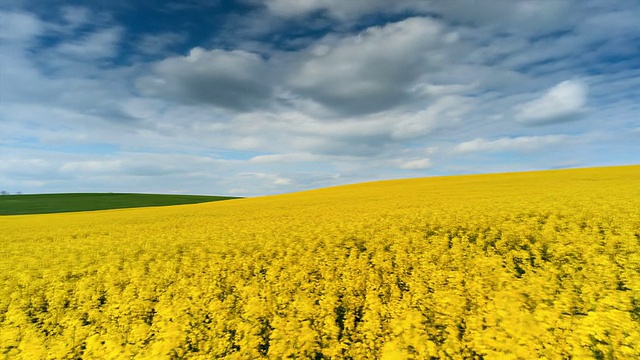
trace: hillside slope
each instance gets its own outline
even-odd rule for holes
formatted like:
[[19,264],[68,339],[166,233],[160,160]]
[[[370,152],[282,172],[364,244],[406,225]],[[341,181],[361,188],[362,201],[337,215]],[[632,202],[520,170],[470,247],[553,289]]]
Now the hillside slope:
[[162,206],[188,204],[234,199],[234,197],[188,195],[109,193],[64,193],[62,194],[37,194],[0,196],[0,215],[38,214],[102,210],[156,206]]
[[640,210],[640,166],[617,167],[399,180],[359,184],[284,195],[181,206],[97,212],[0,217],[0,351],[10,358],[72,357],[203,358],[400,358],[502,358],[640,358]]

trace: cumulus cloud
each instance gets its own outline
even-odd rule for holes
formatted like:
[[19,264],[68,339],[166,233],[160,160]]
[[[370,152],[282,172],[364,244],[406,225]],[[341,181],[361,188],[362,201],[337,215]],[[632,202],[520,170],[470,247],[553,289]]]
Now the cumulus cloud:
[[584,113],[587,100],[588,86],[584,83],[577,80],[568,80],[560,83],[549,89],[538,99],[522,104],[517,107],[517,119],[525,124],[540,125],[549,124],[571,120]]
[[454,152],[459,153],[484,152],[524,151],[530,151],[538,149],[542,147],[550,146],[562,143],[568,140],[569,137],[565,135],[546,135],[542,136],[531,136],[505,137],[494,140],[487,140],[480,138],[458,144],[454,149]]
[[339,116],[373,113],[392,108],[425,94],[416,91],[416,87],[425,74],[441,68],[447,60],[447,53],[444,49],[445,42],[456,42],[455,35],[448,33],[441,23],[433,19],[422,17],[416,17],[382,26],[374,26],[354,36],[349,36],[334,42],[329,41],[314,46],[300,66],[290,77],[289,84],[300,94],[320,103],[328,109],[338,112]]
[[173,57],[161,61],[154,65],[152,73],[137,80],[136,86],[144,96],[159,97],[182,103],[211,105],[225,109],[237,111],[244,111],[266,106],[272,92],[268,77],[267,66],[259,55],[241,50],[228,51],[216,49],[209,51],[199,47],[191,49],[187,56]]

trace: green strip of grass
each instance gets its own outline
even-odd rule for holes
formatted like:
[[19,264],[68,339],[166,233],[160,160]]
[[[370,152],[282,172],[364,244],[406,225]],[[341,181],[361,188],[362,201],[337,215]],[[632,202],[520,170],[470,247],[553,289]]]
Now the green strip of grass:
[[0,196],[0,215],[18,215],[86,211],[155,206],[162,206],[188,204],[234,199],[235,197],[189,195],[130,194],[126,193],[68,193],[66,194],[52,194],[6,195]]

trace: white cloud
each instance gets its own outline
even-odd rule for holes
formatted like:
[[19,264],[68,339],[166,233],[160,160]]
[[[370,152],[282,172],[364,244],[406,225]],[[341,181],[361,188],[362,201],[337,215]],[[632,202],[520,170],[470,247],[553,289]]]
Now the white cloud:
[[530,102],[517,106],[517,119],[526,124],[546,124],[573,119],[584,112],[587,101],[588,88],[586,84],[577,80],[568,80],[560,83],[549,89],[539,98]]
[[532,151],[543,147],[556,145],[568,141],[569,137],[565,135],[547,135],[543,136],[531,136],[505,137],[494,140],[487,140],[480,138],[458,144],[454,149],[454,152],[459,153],[482,152],[526,151]]
[[40,35],[44,28],[42,22],[32,14],[20,12],[6,12],[0,10],[0,22],[1,26],[0,36],[0,40],[11,42],[24,42],[29,43],[35,36]]
[[159,97],[187,104],[205,104],[231,110],[242,111],[266,106],[266,102],[271,96],[270,82],[265,62],[256,54],[239,50],[228,51],[215,49],[210,51],[196,47],[186,56],[168,58],[154,65],[152,74],[138,79],[136,83],[139,90],[146,96]]
[[473,100],[455,95],[448,95],[440,98],[430,106],[423,110],[403,116],[397,117],[391,133],[392,138],[402,140],[422,137],[438,129],[459,126],[464,116],[473,109]]
[[429,1],[426,10],[437,13],[453,23],[507,32],[523,33],[527,35],[536,34],[543,34],[569,28],[574,25],[576,21],[580,20],[580,14],[567,2],[551,0],[525,1],[497,0],[485,0],[468,2],[454,1]]
[[221,192],[222,183],[228,179],[232,179],[232,173],[238,165],[232,161],[188,154],[164,153],[119,152],[104,154],[86,152],[82,153],[62,152],[51,150],[15,150],[9,148],[0,153],[0,183],[13,191],[38,192],[36,188],[27,186],[26,179],[37,179],[52,192],[68,191],[79,192],[105,191],[124,192],[159,192],[164,193],[178,185],[189,193],[213,194]]
[[242,189],[249,188],[253,188],[253,186],[243,186],[243,185],[247,184],[247,185],[251,184],[257,186],[257,187],[268,188],[273,192],[280,192],[284,186],[288,186],[294,183],[293,179],[281,176],[277,174],[269,173],[254,172],[250,173],[243,173],[237,174],[236,184],[241,184]]
[[408,112],[387,112],[363,116],[346,117],[337,121],[318,119],[301,112],[292,111],[271,113],[258,112],[238,115],[229,124],[233,132],[245,135],[241,139],[265,139],[253,149],[271,152],[276,154],[255,156],[251,161],[255,163],[330,162],[337,159],[370,157],[397,150],[398,144],[408,140],[419,141],[437,131],[443,131],[461,126],[461,116],[471,108],[470,100],[457,97],[444,97],[422,111],[416,113]]
[[217,167],[223,167],[227,165],[226,161],[214,159],[208,157],[174,154],[132,153],[121,153],[114,156],[104,156],[99,159],[93,160],[78,160],[66,161],[59,166],[59,172],[66,175],[70,174],[86,176],[99,176],[107,174],[116,175],[146,177],[153,177],[163,175],[169,175],[182,174],[186,175],[202,173],[203,169],[209,169]]
[[156,55],[164,53],[169,48],[174,45],[184,42],[187,37],[183,34],[165,32],[166,33],[150,34],[145,34],[140,37],[136,45],[137,48],[140,53],[148,55]]
[[84,7],[74,6],[66,6],[61,9],[63,18],[70,28],[73,29],[80,27],[87,24],[91,21],[91,13],[88,9]]
[[437,85],[425,83],[422,83],[415,86],[412,90],[413,91],[421,93],[426,96],[437,97],[451,95],[455,95],[472,91],[478,87],[478,83],[468,84],[439,84]]
[[278,178],[272,183],[275,185],[290,185],[292,182],[292,180],[287,178]]
[[251,193],[251,191],[243,188],[233,188],[229,190],[228,189],[228,194],[233,195],[245,195],[249,193]]
[[118,53],[123,33],[123,29],[119,27],[113,27],[102,29],[92,32],[81,38],[76,40],[64,42],[55,49],[59,54],[76,59],[85,60],[96,60],[115,57]]
[[265,5],[272,13],[285,17],[298,17],[305,16],[317,11],[324,11],[332,17],[344,21],[351,20],[374,13],[388,13],[395,14],[405,12],[409,12],[439,16],[457,25],[461,25],[494,29],[527,34],[544,34],[569,28],[577,23],[583,15],[570,3],[552,0],[526,1],[498,0],[489,0],[465,2],[453,1],[395,0],[397,1],[379,0],[266,0]]
[[253,157],[248,161],[255,163],[262,163],[266,164],[271,163],[290,163],[301,162],[326,161],[328,158],[325,156],[307,153],[284,153],[286,154],[281,154],[261,155]]
[[17,158],[3,157],[0,163],[0,170],[5,174],[10,174],[18,178],[26,176],[37,175],[54,171],[55,167],[45,159],[39,157],[23,158]]
[[326,11],[334,17],[344,19],[355,17],[381,10],[394,11],[394,12],[424,7],[424,2],[417,0],[398,0],[391,2],[384,0],[352,0],[348,1],[336,0],[268,0],[264,3],[270,11],[281,16],[303,16],[318,10],[322,10]]
[[277,14],[285,16],[293,16],[307,13],[318,9],[322,6],[317,1],[313,0],[304,0],[300,1],[290,0],[267,0],[266,5],[269,9],[271,11]]
[[109,160],[97,161],[94,160],[90,161],[75,161],[66,163],[61,166],[60,169],[61,172],[79,173],[106,173],[120,171],[122,167],[123,162],[119,160]]
[[398,22],[369,28],[359,34],[312,47],[298,70],[292,73],[289,82],[296,92],[305,96],[342,115],[358,115],[386,110],[407,102],[416,97],[424,96],[424,93],[416,92],[416,88],[424,74],[439,70],[447,61],[447,53],[444,49],[447,38],[446,28],[439,22],[429,18],[415,17]]
[[421,159],[417,159],[411,160],[404,162],[398,166],[402,169],[409,170],[422,170],[430,168],[433,166],[433,162],[428,158],[425,158]]

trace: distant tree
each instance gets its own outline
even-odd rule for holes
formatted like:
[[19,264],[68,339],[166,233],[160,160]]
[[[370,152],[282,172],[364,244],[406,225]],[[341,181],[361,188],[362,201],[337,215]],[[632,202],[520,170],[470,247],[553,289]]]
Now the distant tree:
[[6,191],[2,190],[1,192],[0,190],[0,194],[2,195],[6,195],[10,194]]

